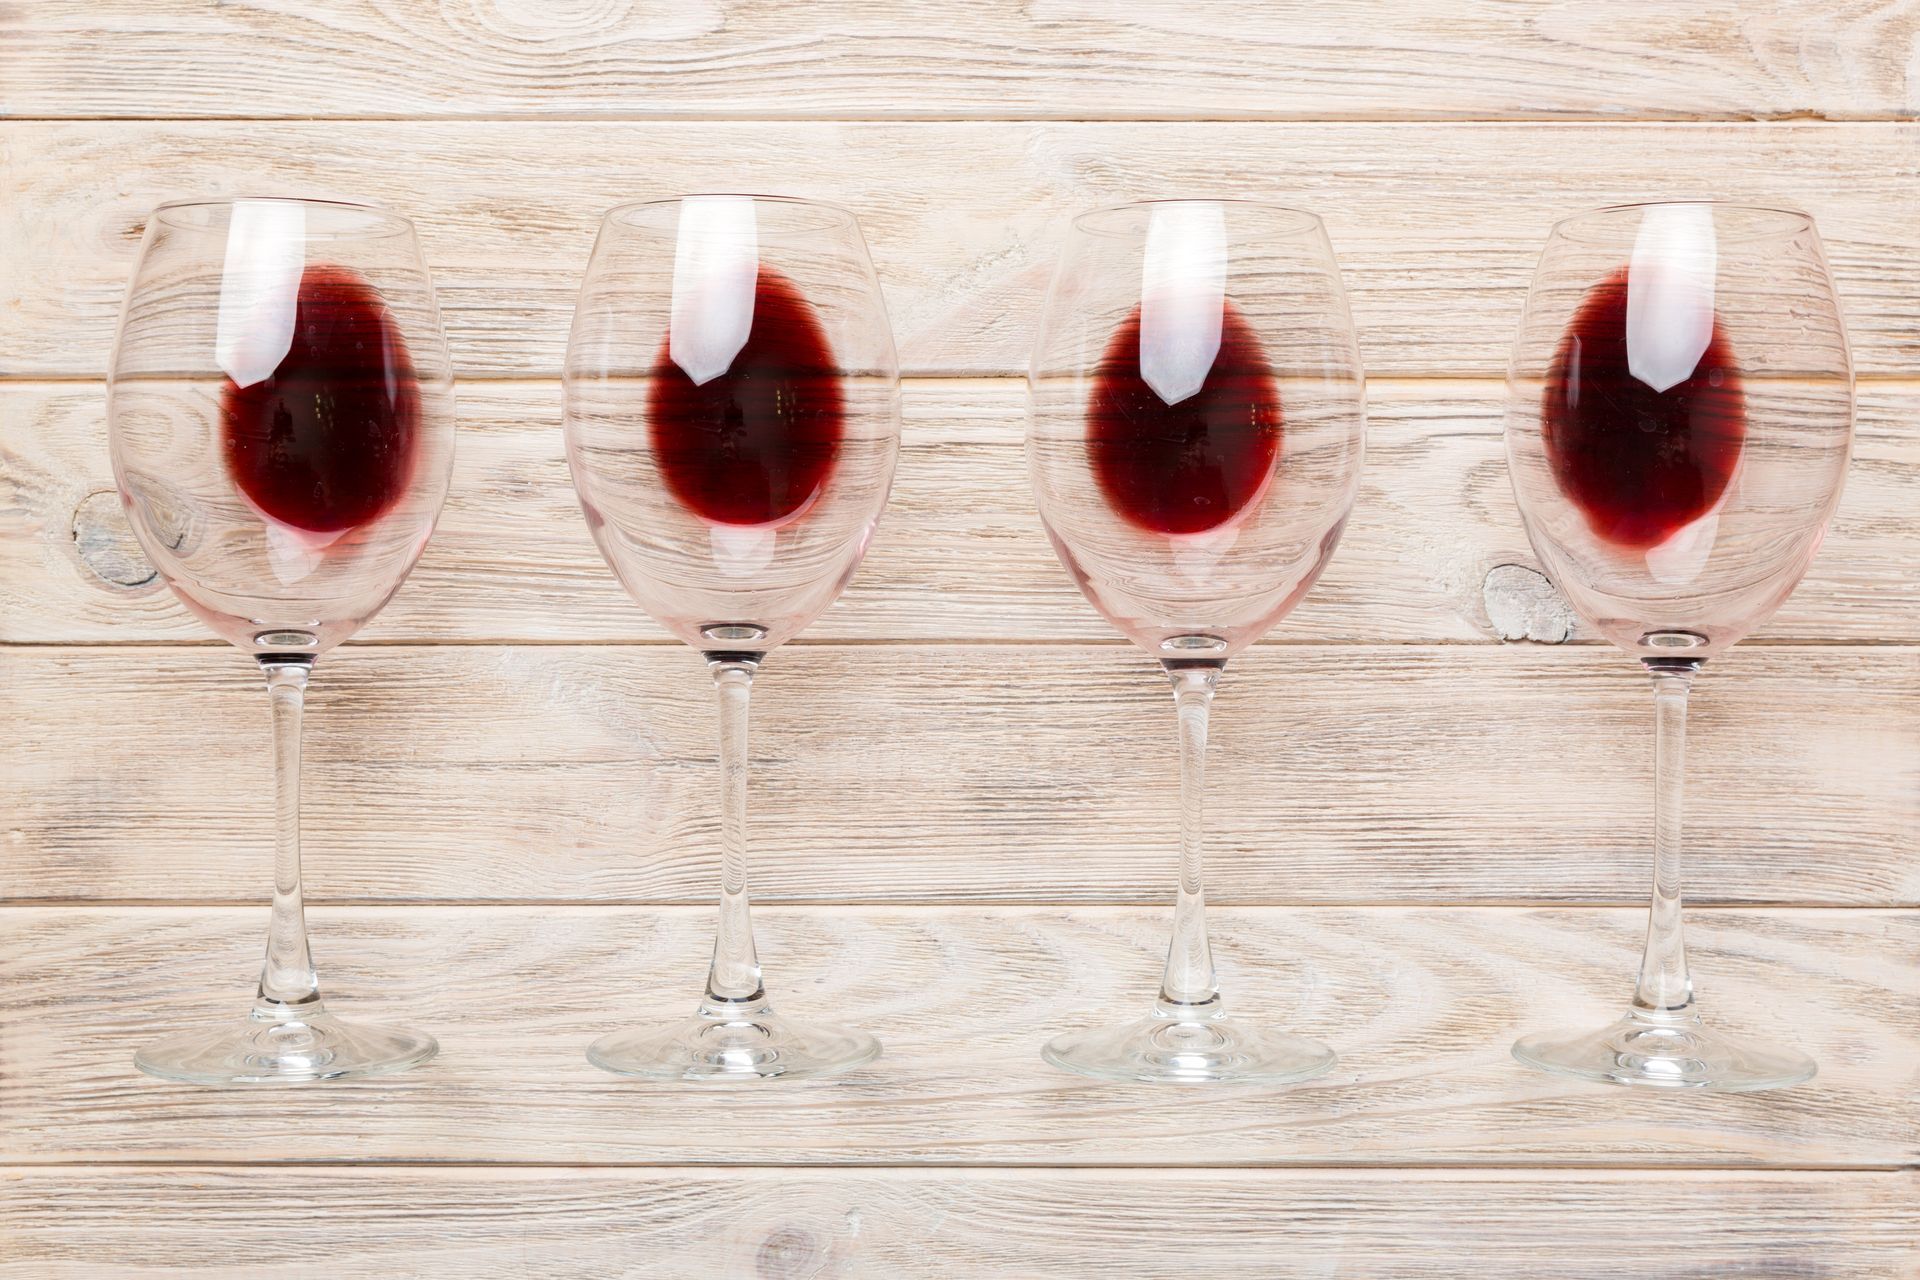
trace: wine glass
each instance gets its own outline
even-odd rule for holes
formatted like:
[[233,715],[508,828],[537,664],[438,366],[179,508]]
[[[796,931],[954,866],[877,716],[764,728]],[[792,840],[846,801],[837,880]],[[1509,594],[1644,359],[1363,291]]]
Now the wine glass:
[[1039,509],[1057,555],[1094,608],[1162,665],[1173,688],[1179,737],[1181,854],[1174,931],[1158,999],[1147,1017],[1055,1038],[1042,1053],[1054,1066],[1102,1078],[1145,1081],[1277,1083],[1307,1078],[1331,1069],[1335,1055],[1321,1044],[1253,1026],[1225,1015],[1205,927],[1201,853],[1203,765],[1211,700],[1228,658],[1261,636],[1302,598],[1331,557],[1355,497],[1365,441],[1364,379],[1338,268],[1320,219],[1309,213],[1248,201],[1177,200],[1125,205],[1077,216],[1047,297],[1030,369],[1029,464]]
[[1642,662],[1651,675],[1655,705],[1654,879],[1649,929],[1633,1002],[1625,1017],[1596,1031],[1528,1035],[1513,1046],[1517,1059],[1539,1069],[1614,1083],[1751,1092],[1812,1078],[1816,1064],[1787,1045],[1730,1039],[1704,1026],[1696,1006],[1681,927],[1680,844],[1688,688],[1705,660],[1723,652],[1769,617],[1792,592],[1817,551],[1842,488],[1852,446],[1853,382],[1847,339],[1823,248],[1812,218],[1799,211],[1706,202],[1670,202],[1606,208],[1567,218],[1553,228],[1533,282],[1510,366],[1506,438],[1512,482],[1530,541],[1552,579],[1592,628]]
[[304,925],[299,858],[300,725],[305,689],[316,658],[358,630],[398,590],[429,539],[448,487],[453,447],[452,374],[432,284],[409,221],[373,206],[301,199],[236,199],[163,203],[150,216],[121,316],[108,384],[111,451],[120,497],[142,550],[181,601],[216,633],[257,660],[271,704],[276,822],[274,892],[265,959],[251,1012],[226,1024],[178,1034],[138,1050],[136,1065],[157,1077],[204,1084],[281,1084],[400,1071],[432,1057],[437,1043],[419,1031],[340,1020],[321,1001]]
[[623,1075],[707,1081],[821,1077],[873,1060],[880,1045],[863,1031],[784,1018],[770,1008],[751,930],[746,883],[747,714],[750,684],[766,654],[798,633],[838,597],[862,558],[889,492],[899,441],[898,369],[890,328],[859,224],[845,209],[806,200],[721,193],[621,205],[603,218],[575,314],[565,368],[565,436],[572,475],[591,533],[617,577],[642,608],[706,658],[718,699],[722,869],[718,931],[705,993],[693,1017],[671,1026],[618,1027],[593,1042],[587,1055],[597,1066]]

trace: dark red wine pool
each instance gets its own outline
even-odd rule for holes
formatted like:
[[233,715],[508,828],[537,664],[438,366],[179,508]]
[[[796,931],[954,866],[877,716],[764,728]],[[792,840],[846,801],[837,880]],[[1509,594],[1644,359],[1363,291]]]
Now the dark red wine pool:
[[223,442],[228,472],[247,497],[273,520],[312,532],[336,532],[371,522],[399,501],[411,480],[419,435],[419,394],[407,348],[379,294],[358,274],[341,266],[308,266],[300,279],[291,344],[271,375],[244,388],[228,380],[222,400]]
[[653,370],[648,416],[652,447],[666,487],[686,508],[715,523],[750,526],[779,521],[804,508],[827,483],[837,459],[843,432],[843,391],[835,358],[814,308],[787,277],[763,265],[756,280],[753,318],[747,340],[725,372],[698,386],[671,358],[668,335]]
[[1104,353],[1086,411],[1088,449],[1096,481],[1110,506],[1131,524],[1156,533],[1191,534],[1211,530],[1233,519],[1261,492],[1276,466],[1284,422],[1279,394],[1256,334],[1231,301],[1224,301],[1219,350],[1202,386],[1192,395],[1169,405],[1141,373],[1141,314],[1138,308],[1118,327]]
[[1549,372],[1541,419],[1545,448],[1554,477],[1600,538],[1627,549],[1655,546],[1711,510],[1724,492],[1739,460],[1745,436],[1744,392],[1736,360],[1716,318],[1709,341],[1689,377],[1659,391],[1630,371],[1628,347],[1628,271],[1624,268],[1589,291],[1564,334]]

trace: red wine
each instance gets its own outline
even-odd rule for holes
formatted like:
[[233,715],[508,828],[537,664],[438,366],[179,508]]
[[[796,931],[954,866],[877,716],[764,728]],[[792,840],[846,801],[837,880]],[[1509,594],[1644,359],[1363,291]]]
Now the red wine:
[[1739,459],[1745,435],[1744,398],[1738,366],[1716,318],[1709,341],[1689,376],[1660,392],[1630,371],[1627,345],[1628,271],[1624,268],[1590,290],[1562,338],[1549,372],[1541,419],[1545,448],[1554,477],[1600,538],[1627,549],[1655,546],[1711,510],[1723,495]]
[[1170,406],[1141,374],[1141,314],[1138,308],[1115,332],[1103,356],[1086,412],[1088,446],[1093,473],[1109,505],[1131,524],[1159,533],[1192,534],[1216,528],[1234,518],[1261,493],[1275,469],[1284,421],[1279,395],[1256,334],[1231,302],[1224,300],[1219,349],[1202,386],[1192,395]]
[[665,485],[679,502],[705,519],[722,524],[753,526],[779,521],[806,507],[827,483],[837,459],[843,430],[843,399],[839,372],[825,332],[811,306],[787,277],[763,265],[756,279],[753,316],[747,339],[725,372],[698,386],[671,358],[669,334],[653,369],[648,415],[653,449]]
[[407,348],[380,296],[361,276],[341,266],[308,266],[299,283],[290,345],[271,375],[244,388],[228,379],[222,401],[224,453],[230,475],[252,503],[275,521],[313,532],[336,532],[374,521],[401,499],[411,478],[419,439],[419,394]]

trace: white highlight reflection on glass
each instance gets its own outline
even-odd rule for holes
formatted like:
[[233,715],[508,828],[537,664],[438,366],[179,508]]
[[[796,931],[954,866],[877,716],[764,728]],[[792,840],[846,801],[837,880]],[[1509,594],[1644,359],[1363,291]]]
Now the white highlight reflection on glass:
[[249,501],[248,505],[262,518],[266,540],[269,565],[276,579],[281,585],[291,587],[311,576],[323,566],[327,548],[344,536],[347,530],[320,532],[301,529],[281,522]]
[[1151,206],[1142,264],[1140,343],[1140,376],[1167,404],[1176,404],[1196,394],[1204,384],[1220,349],[1228,257],[1224,210],[1218,202],[1180,201]]
[[[1654,390],[1663,392],[1691,378],[1713,339],[1716,312],[1717,237],[1711,209],[1703,205],[1678,204],[1649,207],[1636,233],[1629,268],[1626,332],[1629,372]],[[1649,576],[1663,585],[1678,586],[1692,582],[1707,565],[1716,542],[1720,511],[1734,487],[1731,483],[1713,508],[1644,553]]]
[[1664,541],[1645,550],[1644,557],[1648,572],[1655,582],[1668,586],[1682,586],[1693,582],[1708,566],[1717,538],[1720,512],[1733,488],[1730,484],[1715,507],[1699,518],[1678,529]]
[[215,338],[217,364],[238,387],[246,388],[272,375],[290,350],[296,319],[299,286],[305,267],[306,209],[298,201],[238,200],[232,204],[222,275]]
[[1704,205],[1658,205],[1647,209],[1637,233],[1629,265],[1626,340],[1629,372],[1658,393],[1689,379],[1711,342],[1714,326],[1718,244],[1711,210]]
[[669,358],[698,386],[725,373],[747,341],[753,324],[759,259],[755,200],[746,196],[688,196],[680,201],[673,282],[669,340]]
[[779,530],[771,525],[744,526],[715,523],[709,529],[714,568],[727,578],[750,578],[764,570],[772,563],[778,544]]
[[[1174,568],[1189,587],[1200,588],[1215,586],[1215,570],[1239,540],[1241,519],[1237,518],[1227,524],[1192,534],[1169,534],[1167,540]],[[1239,515],[1243,516],[1256,505],[1250,502]]]

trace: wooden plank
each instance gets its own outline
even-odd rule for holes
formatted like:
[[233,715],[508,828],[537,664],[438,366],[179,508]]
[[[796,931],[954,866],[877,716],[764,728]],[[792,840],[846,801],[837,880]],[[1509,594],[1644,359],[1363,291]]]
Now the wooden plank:
[[584,1061],[584,1043],[614,1022],[662,1020],[689,1012],[710,952],[711,909],[405,907],[315,910],[316,951],[336,1010],[419,1022],[441,1037],[442,1056],[413,1074],[301,1092],[205,1090],[150,1081],[131,1066],[133,1048],[159,1030],[244,1009],[257,963],[264,908],[12,908],[0,917],[0,1161],[261,1161],[266,1160],[714,1164],[1325,1165],[1620,1164],[1705,1167],[1892,1168],[1920,1161],[1913,1069],[1920,1046],[1920,913],[1858,910],[1695,913],[1689,941],[1705,1004],[1720,1023],[1799,1044],[1822,1065],[1810,1084],[1770,1095],[1657,1097],[1529,1072],[1507,1056],[1512,1037],[1531,1026],[1598,1023],[1620,1011],[1637,965],[1642,914],[1619,909],[1221,909],[1212,920],[1227,996],[1237,1011],[1323,1037],[1344,1056],[1333,1075],[1289,1089],[1176,1090],[1103,1085],[1046,1068],[1036,1050],[1053,1030],[1145,1009],[1163,958],[1169,913],[1128,908],[878,909],[784,908],[759,913],[761,951],[775,1000],[788,1011],[860,1022],[886,1041],[878,1063],[835,1081],[751,1090],[702,1090],[613,1078]]
[[0,375],[102,376],[141,226],[157,200],[194,194],[274,191],[378,200],[415,217],[440,289],[456,365],[463,375],[532,377],[556,373],[598,215],[618,199],[740,187],[836,198],[859,211],[871,241],[905,366],[923,374],[1023,373],[1035,318],[1067,214],[1120,200],[1185,193],[1262,196],[1323,212],[1347,275],[1367,366],[1375,375],[1503,375],[1522,299],[1550,223],[1571,211],[1626,200],[1695,193],[1804,205],[1821,220],[1864,374],[1910,376],[1920,363],[1920,223],[1910,215],[1920,172],[1920,124],[1637,125],[1363,124],[963,124],[410,122],[17,123],[0,126],[0,244]]
[[[1547,600],[1558,623],[1573,617],[1539,577],[1510,494],[1501,439],[1504,389],[1488,382],[1381,382],[1370,388],[1371,438],[1363,489],[1333,565],[1305,602],[1274,634],[1276,641],[1457,642],[1523,637],[1528,600]],[[804,633],[807,640],[1111,640],[1116,633],[1083,602],[1054,557],[1035,516],[1023,453],[1025,388],[1022,381],[909,382],[904,449],[888,513],[873,550],[844,600]],[[553,383],[474,383],[461,394],[457,468],[449,505],[428,552],[404,591],[362,635],[373,641],[628,641],[666,638],[620,590],[586,534],[562,455],[559,388]],[[97,384],[0,383],[0,531],[0,642],[203,641],[210,635],[155,578],[126,529],[102,435],[103,391]],[[1836,522],[1812,574],[1754,641],[1920,641],[1920,531],[1911,519],[1913,490],[1920,484],[1920,384],[1885,384],[1863,391],[1854,469]],[[1569,634],[1543,625],[1534,638]]]
[[1008,0],[933,8],[862,0],[813,5],[784,0],[637,9],[519,3],[464,6],[363,1],[319,7],[43,0],[0,10],[0,113],[21,117],[259,117],[476,116],[1187,119],[1260,118],[1907,116],[1917,108],[1912,68],[1904,59],[1920,30],[1911,7],[1853,0],[1720,0],[1685,10],[1639,3],[1630,15],[1548,1],[1368,4],[1345,0],[1305,7],[1148,2],[1117,6],[1074,0],[1018,5]]
[[181,1270],[209,1280],[307,1276],[311,1259],[288,1257],[288,1239],[325,1239],[328,1277],[456,1276],[476,1280],[714,1276],[1162,1277],[1219,1274],[1313,1280],[1343,1274],[1383,1280],[1455,1280],[1465,1274],[1525,1275],[1533,1280],[1591,1280],[1597,1258],[1635,1272],[1680,1267],[1695,1275],[1837,1276],[1909,1280],[1920,1245],[1920,1175],[1803,1173],[1292,1171],[757,1170],[285,1169],[264,1180],[259,1170],[192,1167],[161,1171],[114,1169],[10,1170],[0,1174],[0,1228],[10,1240],[0,1276],[49,1280]]
[[[1651,698],[1634,663],[1610,649],[1266,647],[1239,658],[1221,689],[1209,766],[1210,894],[1244,902],[1645,902],[1649,870]],[[807,646],[776,654],[757,681],[752,792],[756,893],[767,900],[1165,902],[1171,890],[1176,817],[1172,716],[1165,681],[1144,654],[1115,647]],[[322,900],[709,902],[718,879],[713,697],[697,655],[679,646],[355,648],[321,663],[310,699],[305,786],[310,895]],[[224,648],[16,649],[0,654],[0,723],[8,727],[0,898],[263,902],[269,887],[266,704],[244,658]],[[1920,649],[1812,647],[1738,651],[1699,683],[1689,761],[1689,892],[1703,901],[1892,904],[1920,902]]]

